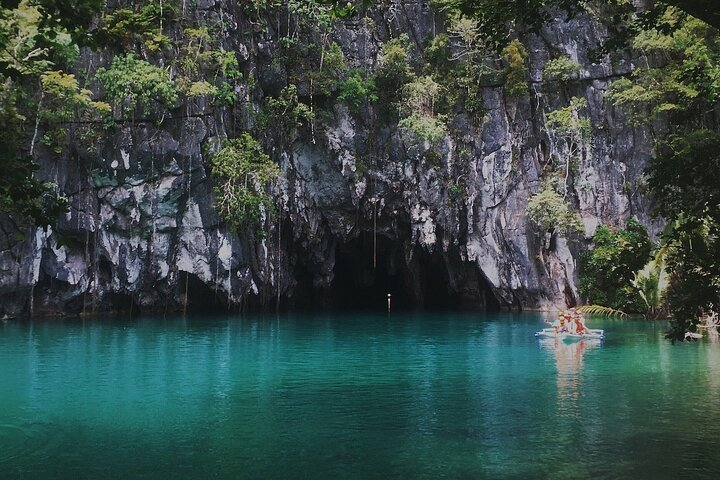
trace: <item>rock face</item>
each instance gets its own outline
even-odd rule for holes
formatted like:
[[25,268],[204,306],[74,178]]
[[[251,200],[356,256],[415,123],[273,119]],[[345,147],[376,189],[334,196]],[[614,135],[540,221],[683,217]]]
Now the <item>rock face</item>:
[[[222,138],[247,122],[240,107],[218,108],[187,99],[159,123],[137,121],[119,126],[107,136],[97,155],[77,145],[61,157],[38,149],[39,175],[58,183],[70,199],[70,210],[56,228],[19,232],[5,222],[0,233],[0,315],[76,313],[122,310],[157,312],[191,309],[255,307],[384,306],[387,292],[402,306],[500,308],[546,309],[577,303],[577,256],[598,224],[621,225],[633,215],[657,232],[648,214],[650,203],[643,195],[643,170],[652,150],[648,132],[629,126],[604,97],[612,80],[631,71],[633,59],[593,64],[588,58],[603,36],[603,29],[587,15],[566,20],[559,18],[540,32],[520,37],[529,52],[528,94],[513,99],[498,84],[482,88],[487,115],[481,126],[457,116],[448,135],[430,156],[429,145],[407,143],[395,124],[383,120],[371,106],[352,114],[341,101],[326,107],[323,120],[299,129],[288,142],[279,142],[268,153],[280,163],[283,175],[275,190],[279,209],[263,237],[251,231],[231,234],[214,210],[208,155]],[[529,197],[540,189],[542,172],[557,144],[545,128],[546,112],[567,105],[571,97],[585,97],[593,134],[581,146],[581,158],[572,174],[569,197],[584,221],[585,233],[569,240],[555,234],[548,244],[529,224],[525,211]],[[372,12],[373,22],[349,20],[337,25],[332,34],[351,66],[375,69],[382,41],[406,32],[419,52],[443,26],[442,19],[423,2],[397,1]],[[222,18],[228,27],[222,44],[236,52],[244,72],[257,72],[257,87],[236,91],[239,101],[258,109],[262,96],[279,91],[287,82],[281,61],[276,58],[278,35],[272,31],[248,40],[243,18],[231,9],[233,2],[203,1],[184,14],[201,18]],[[582,65],[580,79],[563,86],[542,82],[545,63],[563,53]],[[84,52],[83,70],[109,63],[107,54]],[[298,91],[305,102],[308,89],[301,84]]]

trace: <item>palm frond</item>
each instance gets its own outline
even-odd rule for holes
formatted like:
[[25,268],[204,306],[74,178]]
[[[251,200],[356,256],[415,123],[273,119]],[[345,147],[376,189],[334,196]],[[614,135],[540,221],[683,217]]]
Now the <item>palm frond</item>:
[[576,311],[583,314],[592,315],[598,315],[610,317],[618,317],[623,318],[628,317],[628,314],[623,311],[600,305],[583,305],[585,306],[578,307]]

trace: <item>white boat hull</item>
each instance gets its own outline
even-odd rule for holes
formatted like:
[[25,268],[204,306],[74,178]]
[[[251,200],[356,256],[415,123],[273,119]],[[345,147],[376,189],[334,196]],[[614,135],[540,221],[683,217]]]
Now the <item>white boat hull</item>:
[[588,333],[580,334],[565,332],[557,332],[551,328],[547,328],[535,333],[535,337],[548,338],[555,338],[567,341],[572,341],[586,339],[596,339],[600,340],[604,339],[604,330],[600,329],[588,329]]

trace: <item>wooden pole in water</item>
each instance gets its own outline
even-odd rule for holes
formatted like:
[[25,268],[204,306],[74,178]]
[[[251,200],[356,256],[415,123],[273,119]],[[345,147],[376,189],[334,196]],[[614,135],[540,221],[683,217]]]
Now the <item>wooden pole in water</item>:
[[[280,213],[278,221],[278,238],[277,247],[276,270],[276,285],[277,289],[276,306],[276,313],[279,313],[281,290],[280,292],[281,284],[280,282],[281,278],[281,236],[282,232],[281,228],[282,224],[282,217]],[[277,210],[280,211],[280,209]]]
[[184,297],[183,316],[186,316],[187,312],[188,298],[188,292],[189,274],[187,271],[186,273],[185,292]]
[[373,204],[373,221],[374,225],[373,226],[373,270],[376,270],[377,250],[377,208],[376,210],[377,203],[377,199],[374,199]]

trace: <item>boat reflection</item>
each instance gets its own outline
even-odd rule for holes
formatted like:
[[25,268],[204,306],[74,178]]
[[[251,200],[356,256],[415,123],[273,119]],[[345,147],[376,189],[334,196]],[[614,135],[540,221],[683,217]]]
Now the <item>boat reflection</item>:
[[602,345],[602,340],[598,339],[582,339],[575,341],[568,342],[562,338],[538,338],[538,342],[541,348],[548,351],[551,351],[554,355],[558,374],[577,374],[582,368],[584,354],[589,350],[600,348]]
[[538,342],[541,348],[553,354],[555,361],[557,373],[556,377],[558,414],[567,417],[579,417],[581,414],[578,402],[581,396],[581,388],[582,378],[581,373],[583,366],[584,356],[587,351],[600,348],[603,340],[597,339],[583,339],[571,342],[567,342],[560,338],[539,338]]

